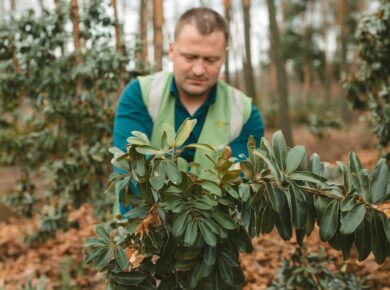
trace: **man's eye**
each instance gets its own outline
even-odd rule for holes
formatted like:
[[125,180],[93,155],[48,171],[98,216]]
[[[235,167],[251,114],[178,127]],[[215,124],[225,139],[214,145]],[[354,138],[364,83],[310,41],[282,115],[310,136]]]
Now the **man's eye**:
[[212,59],[205,59],[207,63],[213,64],[214,63],[218,60],[214,58],[210,58]]

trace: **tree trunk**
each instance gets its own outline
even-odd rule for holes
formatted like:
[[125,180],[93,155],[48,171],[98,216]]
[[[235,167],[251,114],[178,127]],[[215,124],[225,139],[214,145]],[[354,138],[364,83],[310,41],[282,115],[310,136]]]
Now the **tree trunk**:
[[271,52],[272,61],[275,65],[276,69],[277,84],[277,88],[279,105],[279,110],[280,126],[286,140],[288,146],[293,146],[293,141],[290,123],[289,113],[288,94],[287,77],[285,67],[285,62],[282,58],[280,50],[280,46],[278,26],[276,20],[276,15],[275,8],[273,0],[267,0],[268,11],[269,17],[270,38]]
[[[78,4],[77,0],[71,0],[71,15],[73,27],[73,35],[74,47],[74,51],[76,58],[76,63],[77,65],[81,65],[81,60],[79,56],[80,43],[80,39],[79,34],[80,36],[79,23],[79,11]],[[76,83],[76,95],[80,97],[82,90],[82,86],[81,81],[78,77]]]
[[12,12],[15,12],[16,10],[16,0],[10,0],[10,7]]
[[148,23],[148,0],[141,0],[140,13],[140,21],[139,25],[140,29],[140,39],[142,44],[141,49],[139,56],[139,58],[141,61],[141,65],[142,69],[146,66],[147,62],[148,52],[147,33]]
[[[341,53],[340,62],[340,70],[342,75],[348,73],[347,52],[347,39],[349,31],[348,32],[347,26],[348,8],[349,10],[348,4],[348,0],[341,0],[341,8],[339,12],[340,37],[339,37]],[[342,118],[345,123],[350,123],[351,119],[351,112],[348,107],[348,104],[344,90],[341,94],[341,98],[340,102],[341,108]]]
[[[224,4],[225,18],[227,23],[229,34],[229,39],[230,37],[230,31],[231,13],[231,0],[224,0]],[[229,48],[226,53],[225,66],[225,70],[224,74],[225,78],[225,81],[230,84],[230,75],[229,58],[230,50],[229,52]]]
[[326,20],[326,16],[329,12],[327,8],[328,1],[324,0],[321,0],[321,34],[322,37],[324,42],[324,75],[323,84],[326,104],[329,105],[330,103],[331,90],[330,86],[331,76],[331,69],[329,61],[329,51],[328,47],[329,47],[327,38],[328,24]]
[[[118,16],[117,1],[118,0],[112,0],[112,5],[114,10],[115,28],[116,48],[117,52],[121,54],[123,53],[123,46],[121,36],[121,32],[119,20]],[[120,80],[118,89],[116,95],[119,96],[123,90],[125,86],[124,75],[124,71],[123,67],[121,67],[119,73],[119,80]]]
[[157,70],[162,71],[163,44],[162,26],[163,22],[163,4],[162,0],[154,0],[153,4],[153,13],[154,35],[154,54],[156,65]]
[[250,23],[250,0],[242,0],[243,13],[244,19],[244,28],[245,46],[244,67],[245,77],[246,89],[247,93],[251,98],[256,99],[256,90],[253,70],[251,58],[251,46]]

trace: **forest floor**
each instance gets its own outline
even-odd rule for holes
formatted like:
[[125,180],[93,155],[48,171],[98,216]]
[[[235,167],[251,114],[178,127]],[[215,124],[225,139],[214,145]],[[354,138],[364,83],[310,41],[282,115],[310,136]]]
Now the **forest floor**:
[[[0,204],[0,212],[4,214],[0,219],[0,290],[25,289],[33,289],[23,287],[29,280],[34,286],[40,282],[45,285],[44,289],[105,289],[102,275],[91,271],[83,261],[82,247],[84,238],[94,235],[94,226],[97,222],[93,217],[91,205],[84,205],[79,209],[71,212],[69,219],[79,221],[79,229],[72,229],[65,232],[59,231],[55,237],[43,244],[35,247],[29,247],[22,241],[25,235],[33,232],[39,226],[37,217],[30,220],[18,217]],[[295,143],[306,147],[309,157],[312,152],[317,152],[321,157],[322,161],[333,163],[338,160],[347,162],[348,151],[355,151],[366,168],[372,169],[379,158],[379,154],[374,145],[374,138],[369,129],[361,124],[351,126],[348,130],[340,130],[328,129],[322,139],[313,136],[306,127],[299,127],[295,129],[293,134]],[[283,241],[275,231],[252,240],[254,251],[250,254],[242,254],[240,258],[246,279],[244,290],[255,290],[266,289],[274,278],[283,258],[288,259],[295,250],[297,246],[294,238],[288,242]],[[327,254],[335,260],[332,270],[352,271],[366,280],[369,289],[385,289],[390,290],[390,260],[388,257],[383,265],[377,265],[372,254],[363,262],[359,262],[355,257],[357,253],[351,252],[352,258],[345,262],[341,261],[341,254],[320,241],[317,228],[305,241],[309,253],[318,253],[323,246]],[[0,168],[0,198],[13,187],[18,176],[18,171],[14,168]],[[273,132],[269,131],[265,135],[268,139]],[[42,181],[38,179],[38,187],[42,188]]]

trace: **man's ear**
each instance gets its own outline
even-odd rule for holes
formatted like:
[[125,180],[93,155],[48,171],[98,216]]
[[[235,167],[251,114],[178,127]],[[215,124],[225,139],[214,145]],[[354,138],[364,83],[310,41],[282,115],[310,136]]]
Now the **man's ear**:
[[174,51],[174,43],[172,42],[170,42],[168,49],[168,56],[171,61],[173,61]]

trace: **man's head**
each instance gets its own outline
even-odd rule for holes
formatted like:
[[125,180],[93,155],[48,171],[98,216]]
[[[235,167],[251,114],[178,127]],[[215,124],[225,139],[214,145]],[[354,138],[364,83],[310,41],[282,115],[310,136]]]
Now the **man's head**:
[[207,95],[218,80],[220,71],[225,59],[228,41],[228,29],[225,21],[218,13],[208,8],[193,8],[184,13],[177,22],[175,30],[175,41],[169,45],[169,57],[173,63],[175,79],[177,85],[180,93],[188,97],[201,97]]

